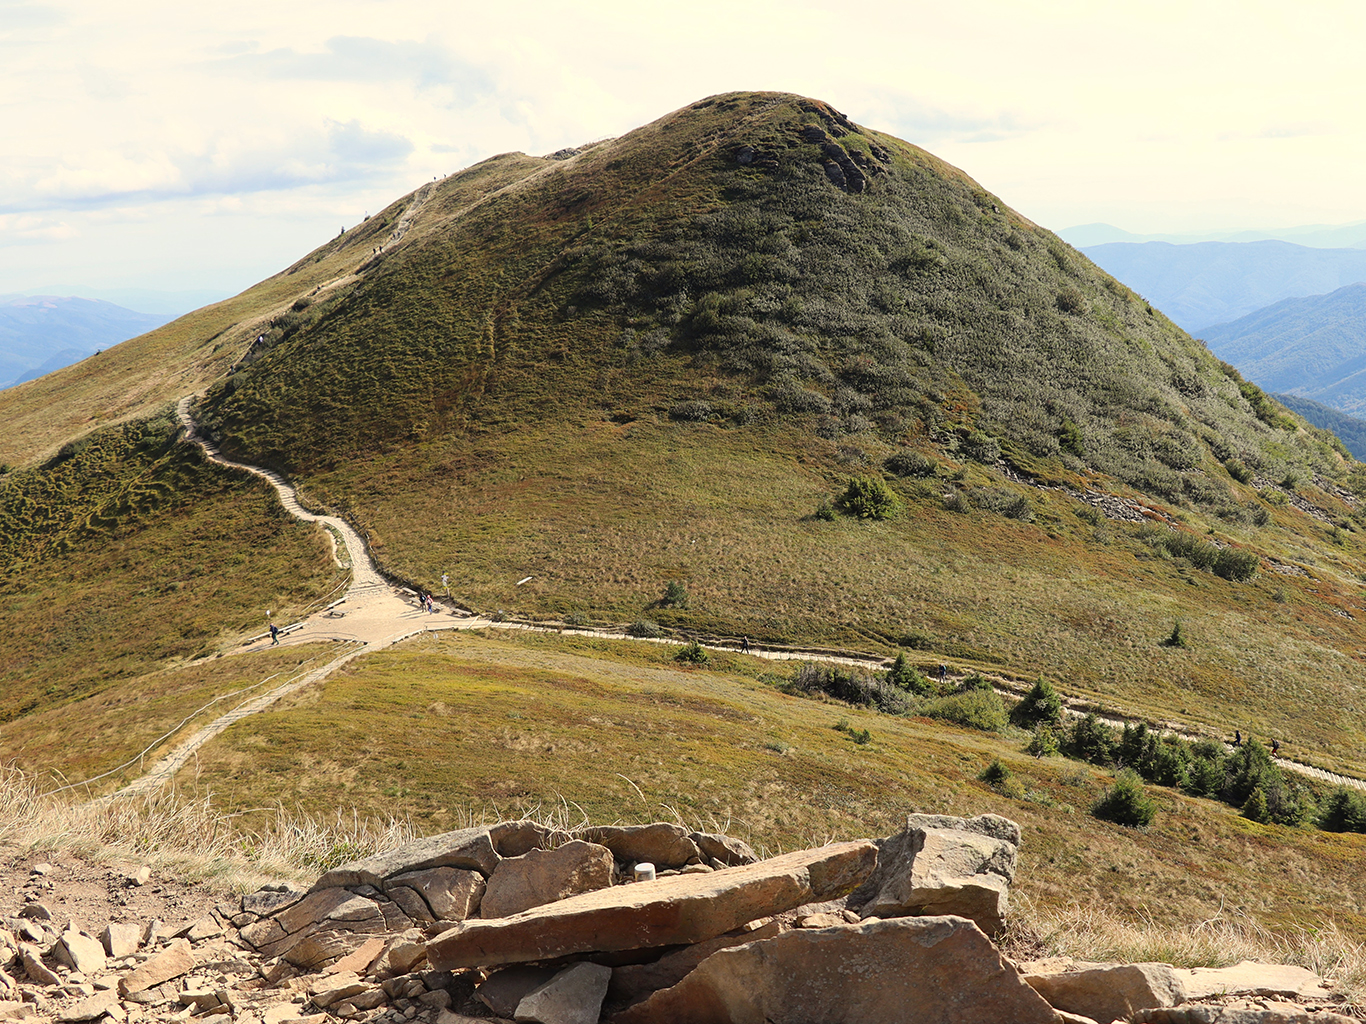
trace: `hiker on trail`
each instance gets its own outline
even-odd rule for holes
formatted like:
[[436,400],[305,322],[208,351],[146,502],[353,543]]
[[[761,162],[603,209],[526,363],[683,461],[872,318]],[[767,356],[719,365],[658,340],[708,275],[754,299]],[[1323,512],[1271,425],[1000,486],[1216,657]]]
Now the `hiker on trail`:
[[1242,740],[1241,734],[1240,730],[1235,730],[1235,735],[1234,746],[1237,747],[1241,746]]
[[1277,756],[1279,752],[1280,746],[1279,741],[1274,738],[1271,742],[1271,752],[1273,756]]
[[277,645],[279,642],[279,636],[280,630],[274,623],[270,623],[269,630],[271,637],[271,641],[273,645]]
[[747,636],[742,636],[741,653],[750,653],[750,644]]
[[948,669],[946,664],[940,664],[939,671],[939,676],[941,684],[946,683]]
[[434,604],[432,595],[428,594],[426,598],[426,608],[428,613],[430,614],[434,613]]

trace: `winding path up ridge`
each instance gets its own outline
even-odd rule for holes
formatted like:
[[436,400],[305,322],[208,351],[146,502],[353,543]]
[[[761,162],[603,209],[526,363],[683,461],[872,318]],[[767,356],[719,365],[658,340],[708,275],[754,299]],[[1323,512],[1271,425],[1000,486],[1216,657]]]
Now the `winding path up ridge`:
[[[320,681],[360,655],[381,650],[418,633],[436,630],[489,628],[503,628],[632,639],[626,632],[545,627],[523,623],[495,622],[483,616],[434,617],[415,607],[381,575],[362,539],[350,525],[340,518],[310,513],[299,504],[296,491],[279,473],[225,459],[214,444],[199,434],[189,412],[194,395],[180,399],[176,412],[186,431],[187,440],[200,446],[211,461],[259,476],[272,484],[284,508],[300,520],[325,524],[341,537],[350,557],[353,578],[342,600],[291,628],[291,644],[321,641],[349,641],[357,645],[325,664],[293,678],[265,694],[243,704],[205,726],[156,762],[147,773],[113,795],[149,792],[166,783],[208,742],[236,722],[268,708],[282,697]],[[886,659],[874,656],[833,655],[770,647],[751,649],[752,655],[772,660],[817,660],[873,669],[886,667]],[[1366,791],[1366,781],[1346,776],[1277,756],[1273,761],[1281,768],[1333,784]],[[735,650],[733,644],[702,644],[714,650]],[[1067,715],[1078,716],[1086,712],[1081,707],[1066,707]],[[251,644],[248,650],[260,650],[271,645],[263,640]],[[1123,720],[1102,718],[1108,725],[1123,726]],[[351,605],[346,611],[336,612],[335,605]],[[1171,729],[1188,740],[1200,738]],[[666,639],[655,642],[676,644],[680,642]]]

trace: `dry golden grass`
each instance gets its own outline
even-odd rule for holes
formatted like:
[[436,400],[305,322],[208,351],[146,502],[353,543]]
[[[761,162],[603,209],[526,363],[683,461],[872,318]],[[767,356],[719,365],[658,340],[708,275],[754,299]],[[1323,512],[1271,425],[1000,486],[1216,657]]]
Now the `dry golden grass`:
[[416,837],[409,823],[399,818],[364,818],[339,812],[324,817],[288,812],[278,806],[260,817],[259,828],[242,830],[235,815],[225,814],[204,791],[170,789],[154,795],[85,802],[47,792],[35,777],[12,766],[0,769],[0,844],[26,851],[65,851],[99,861],[141,860],[182,879],[224,889],[251,891],[267,880],[284,879],[309,883],[323,866],[399,847]]
[[1003,947],[1020,960],[1052,955],[1099,962],[1159,962],[1181,967],[1226,967],[1245,960],[1301,966],[1335,983],[1352,1007],[1366,1009],[1366,944],[1347,935],[1333,921],[1275,933],[1247,914],[1222,909],[1210,918],[1182,925],[1163,924],[1150,918],[1133,921],[1119,918],[1094,905],[1040,908],[1027,894],[1012,896],[1012,917]]

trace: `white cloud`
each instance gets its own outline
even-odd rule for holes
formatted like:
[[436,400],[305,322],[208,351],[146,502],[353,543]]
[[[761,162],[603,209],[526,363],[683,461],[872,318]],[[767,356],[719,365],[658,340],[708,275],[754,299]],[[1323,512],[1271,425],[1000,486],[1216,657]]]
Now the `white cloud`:
[[64,221],[33,215],[8,215],[0,214],[0,246],[10,246],[70,240],[78,236],[76,229]]
[[[1356,126],[1366,93],[1357,53],[1366,11],[1325,0],[1300,6],[1159,0],[1124,7],[1069,0],[963,0],[953,5],[915,0],[869,0],[855,8],[825,0],[696,0],[685,7],[609,0],[526,0],[515,9],[464,0],[237,1],[230,10],[167,0],[113,6],[100,0],[0,1],[0,112],[9,146],[0,168],[0,212],[68,226],[70,266],[100,270],[91,253],[122,216],[131,239],[105,274],[126,274],[143,259],[155,274],[268,274],[326,237],[430,178],[504,150],[540,153],[623,132],[708,94],[742,88],[791,90],[825,99],[859,122],[906,138],[957,164],[1022,212],[1052,227],[1104,219],[1138,231],[1366,220],[1358,182],[1366,144]],[[298,250],[263,247],[233,224],[280,225],[272,235]],[[3,279],[27,273],[22,265],[0,262]],[[186,231],[185,218],[212,226]]]

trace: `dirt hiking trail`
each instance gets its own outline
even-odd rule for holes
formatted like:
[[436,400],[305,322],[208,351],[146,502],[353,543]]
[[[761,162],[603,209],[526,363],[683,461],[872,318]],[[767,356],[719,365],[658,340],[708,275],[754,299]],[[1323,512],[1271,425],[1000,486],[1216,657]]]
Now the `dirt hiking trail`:
[[[264,478],[274,487],[284,508],[297,518],[325,526],[345,546],[353,577],[343,597],[299,622],[283,628],[280,642],[291,645],[324,642],[347,642],[347,649],[325,664],[302,672],[269,692],[245,702],[206,725],[152,765],[148,772],[111,796],[148,792],[170,782],[204,745],[239,720],[264,710],[286,695],[323,680],[354,658],[384,649],[416,634],[440,630],[473,629],[520,629],[641,641],[623,631],[576,629],[497,621],[437,603],[429,614],[413,591],[393,585],[380,573],[360,535],[341,518],[311,513],[300,505],[295,488],[276,472],[225,459],[211,441],[199,434],[189,411],[194,395],[180,399],[176,412],[186,431],[186,440],[199,446],[210,461]],[[749,655],[772,660],[816,660],[870,669],[887,668],[887,658],[751,645]],[[1275,758],[1280,767],[1330,783],[1366,790],[1366,782],[1280,757]],[[235,654],[249,653],[273,646],[269,633],[253,638]],[[714,650],[737,651],[740,643],[704,644]],[[1065,708],[1071,717],[1085,713],[1084,705]],[[1123,726],[1123,719],[1101,717],[1108,725]],[[651,641],[676,646],[682,641],[665,638]],[[1011,687],[998,685],[1000,691],[1016,695]],[[1171,728],[1187,739],[1200,738]]]

